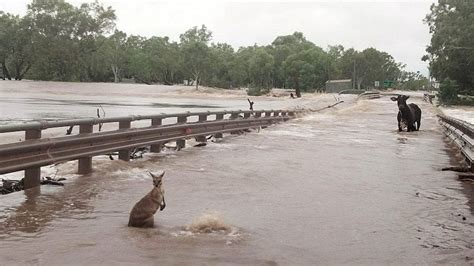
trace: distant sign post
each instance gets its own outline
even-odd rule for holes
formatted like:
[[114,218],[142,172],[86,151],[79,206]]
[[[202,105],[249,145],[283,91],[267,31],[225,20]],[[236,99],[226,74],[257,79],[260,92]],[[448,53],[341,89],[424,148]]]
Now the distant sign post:
[[377,89],[380,85],[379,81],[374,81],[374,85]]

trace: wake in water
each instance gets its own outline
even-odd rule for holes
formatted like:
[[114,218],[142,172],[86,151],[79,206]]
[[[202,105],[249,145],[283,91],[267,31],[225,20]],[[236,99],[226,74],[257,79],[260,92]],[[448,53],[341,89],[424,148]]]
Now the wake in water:
[[211,233],[215,232],[224,233],[228,233],[232,231],[232,227],[226,223],[222,217],[217,213],[212,213],[208,214],[204,214],[194,220],[190,225],[186,226],[186,230],[193,233]]
[[238,241],[242,240],[242,234],[237,228],[230,225],[223,219],[221,215],[216,212],[206,213],[196,218],[187,226],[183,227],[181,231],[171,233],[172,236],[179,237],[206,237],[203,239],[213,239],[217,238],[225,241],[226,245],[231,245]]

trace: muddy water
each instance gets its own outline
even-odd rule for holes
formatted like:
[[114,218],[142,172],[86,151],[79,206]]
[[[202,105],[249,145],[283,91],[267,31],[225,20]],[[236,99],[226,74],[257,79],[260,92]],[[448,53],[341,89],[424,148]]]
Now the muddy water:
[[[100,158],[94,159],[95,171],[91,176],[81,177],[74,175],[76,164],[72,162],[44,170],[68,178],[64,187],[42,187],[41,192],[31,191],[11,194],[0,198],[0,264],[161,264],[226,265],[230,264],[263,265],[362,264],[470,264],[474,255],[474,221],[471,184],[459,183],[453,173],[438,171],[442,167],[452,164],[457,159],[440,131],[432,107],[418,101],[424,113],[421,130],[414,133],[398,133],[396,125],[396,106],[386,98],[358,102],[349,96],[344,104],[282,124],[239,136],[230,136],[201,148],[188,147],[179,152],[168,151],[128,163]],[[134,203],[152,188],[152,182],[145,172],[166,170],[164,179],[167,208],[155,216],[156,229],[127,228],[128,214]],[[220,229],[209,233],[194,230],[196,222],[203,224],[218,224]],[[311,102],[312,106],[325,106],[332,99],[322,97]]]

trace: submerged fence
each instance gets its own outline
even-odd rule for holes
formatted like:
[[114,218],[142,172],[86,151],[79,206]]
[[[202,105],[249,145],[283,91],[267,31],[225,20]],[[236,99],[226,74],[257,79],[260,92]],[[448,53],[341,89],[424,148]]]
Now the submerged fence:
[[[223,134],[252,128],[263,127],[293,118],[297,113],[303,111],[275,110],[243,111],[232,111],[202,112],[119,117],[111,118],[101,118],[30,122],[21,124],[0,126],[0,133],[25,131],[25,141],[0,145],[0,174],[4,174],[24,170],[25,174],[24,184],[25,188],[31,188],[40,184],[40,167],[78,159],[78,174],[89,174],[92,170],[92,157],[113,152],[119,152],[119,159],[129,161],[131,149],[150,146],[151,152],[159,152],[163,144],[175,140],[178,148],[185,147],[185,138],[195,138],[199,141],[206,141],[206,135],[213,135],[219,139]],[[79,133],[75,135],[70,135],[51,138],[42,138],[42,131],[46,129],[65,127],[69,127],[71,132],[73,126],[79,126]],[[108,123],[118,123],[118,129],[109,131],[93,132],[94,125],[102,125]],[[132,121],[149,120],[149,126],[131,128]],[[170,124],[163,124],[164,119],[176,121]],[[189,117],[194,117],[195,122],[189,122]]]
[[464,121],[450,117],[442,115],[438,115],[440,122],[446,133],[454,142],[461,150],[466,159],[470,165],[472,171],[474,172],[474,163],[473,165],[474,157],[474,125]]

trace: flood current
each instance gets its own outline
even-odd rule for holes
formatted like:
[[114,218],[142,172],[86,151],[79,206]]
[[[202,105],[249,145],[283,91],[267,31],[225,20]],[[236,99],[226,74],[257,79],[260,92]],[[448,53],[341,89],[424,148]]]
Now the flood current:
[[[0,196],[0,265],[23,264],[57,265],[74,264],[213,265],[243,265],[426,264],[474,264],[474,207],[473,184],[459,181],[455,173],[439,171],[443,167],[455,165],[462,159],[442,132],[436,118],[437,109],[414,96],[409,101],[417,103],[423,111],[421,129],[417,132],[397,132],[397,106],[387,97],[370,100],[358,99],[354,96],[342,95],[343,104],[260,130],[240,135],[226,135],[223,139],[199,148],[189,145],[181,151],[165,150],[159,154],[146,154],[144,158],[127,162],[100,157],[93,158],[94,172],[88,176],[75,175],[77,164],[73,162],[43,168],[43,174],[67,178],[64,187],[41,186],[41,190],[31,190]],[[190,93],[154,94],[160,88],[136,85],[113,85],[108,84],[28,83],[0,83],[2,124],[40,118],[66,118],[95,115],[95,109],[100,102],[109,117],[135,114],[218,109],[248,109],[247,96],[235,94],[228,97]],[[134,204],[152,188],[152,181],[146,171],[166,171],[164,182],[167,208],[155,215],[155,229],[140,229],[127,227],[129,213]],[[302,100],[274,97],[254,97],[256,109],[298,107],[320,108],[335,102],[334,95],[304,95]]]

